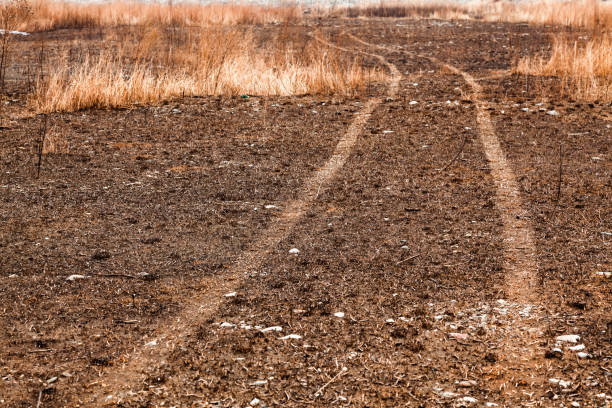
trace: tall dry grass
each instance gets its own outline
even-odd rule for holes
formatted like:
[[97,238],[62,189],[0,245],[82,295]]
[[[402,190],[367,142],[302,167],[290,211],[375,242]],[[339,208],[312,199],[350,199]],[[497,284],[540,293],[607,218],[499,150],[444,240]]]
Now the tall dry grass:
[[607,34],[603,34],[583,44],[558,37],[554,40],[551,55],[547,57],[539,56],[523,58],[515,68],[515,72],[532,75],[557,77],[559,84],[559,88],[563,95],[570,95],[574,98],[590,101],[596,100],[605,101],[612,101],[612,38]]
[[154,2],[146,3],[142,1],[122,0],[113,0],[109,2],[93,3],[84,3],[62,0],[30,0],[32,14],[31,19],[19,28],[26,31],[42,31],[65,28],[113,27],[131,25],[165,25],[179,27],[187,26],[259,24],[278,22],[285,22],[297,19],[301,13],[300,9],[295,6],[283,6],[275,7],[241,4],[200,4],[184,2],[177,3],[169,2]]
[[604,3],[598,0],[583,0],[555,1],[541,0],[533,2],[510,2],[506,1],[496,2],[484,2],[472,5],[472,13],[480,15],[485,21],[522,22],[536,24],[554,25],[578,28],[594,29],[598,30],[612,28],[612,4]]
[[50,71],[38,85],[32,101],[39,112],[72,111],[89,108],[117,108],[136,104],[151,103],[184,96],[252,94],[258,95],[351,94],[364,88],[368,80],[380,80],[385,76],[379,71],[372,71],[362,67],[359,61],[348,57],[307,38],[291,38],[281,32],[275,39],[260,43],[252,32],[233,28],[213,27],[191,32],[189,41],[175,41],[174,45],[168,44],[168,38],[155,27],[144,33],[140,41],[115,46],[82,56],[75,61],[64,60],[54,64],[56,68]]
[[365,2],[362,4],[340,9],[335,14],[343,15],[351,18],[360,17],[379,17],[402,18],[410,18],[417,19],[421,18],[442,19],[465,19],[470,18],[469,9],[466,4],[459,3],[451,0],[443,1],[409,0],[399,1],[395,0],[388,2]]

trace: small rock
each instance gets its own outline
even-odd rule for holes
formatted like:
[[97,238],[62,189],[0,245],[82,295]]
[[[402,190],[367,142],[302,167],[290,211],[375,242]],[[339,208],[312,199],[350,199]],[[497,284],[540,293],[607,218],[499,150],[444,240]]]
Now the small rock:
[[299,249],[295,248],[293,248],[289,250],[289,253],[292,254],[296,254],[296,255],[300,253]]
[[486,402],[485,405],[487,407],[498,407],[499,405],[495,403],[491,402]]
[[272,326],[259,330],[263,333],[270,332],[270,331],[274,331],[281,332],[282,331],[282,327],[278,326]]
[[295,334],[289,334],[289,335],[281,337],[280,340],[294,339],[298,340],[302,338],[302,336]]
[[221,328],[233,328],[236,326],[233,324],[228,322],[224,322],[220,325],[218,326]]
[[335,315],[333,316],[340,318],[344,318],[345,314],[344,312],[337,312],[333,314]]
[[465,397],[460,398],[457,400],[461,402],[472,403],[477,403],[478,401],[478,400],[472,397],[467,396]]
[[458,384],[461,387],[467,388],[468,387],[472,387],[477,385],[477,382],[474,380],[465,380],[458,382]]
[[579,358],[589,358],[592,356],[588,353],[584,352],[581,352],[577,353],[577,355]]
[[237,292],[231,292],[226,294],[223,296],[227,298],[231,297],[235,297],[237,294]]
[[267,209],[274,209],[279,208],[275,205],[265,205],[264,208]]
[[574,351],[581,351],[585,349],[585,345],[584,344],[580,344],[578,345],[569,347],[569,350]]
[[557,342],[561,342],[576,343],[580,340],[580,336],[578,335],[561,335],[563,336],[558,336],[556,339]]
[[449,336],[458,340],[466,340],[468,339],[468,335],[464,333],[458,333],[452,332],[454,333],[450,333]]
[[439,394],[439,395],[444,398],[453,398],[457,396],[459,395],[453,392],[448,391],[444,391]]
[[418,102],[413,100],[414,101],[410,101],[409,104],[410,105],[414,105],[418,104]]
[[19,275],[15,274],[12,274],[7,277],[11,278],[15,278]]
[[67,281],[73,281],[79,279],[86,279],[86,277],[85,275],[73,274],[66,278]]
[[546,112],[548,115],[555,116],[559,116],[559,113],[555,110],[551,110]]
[[253,398],[249,404],[252,406],[255,406],[259,404],[260,402],[261,401],[257,398]]
[[578,402],[574,401],[573,403],[572,401],[570,405],[573,407],[580,407],[580,404]]

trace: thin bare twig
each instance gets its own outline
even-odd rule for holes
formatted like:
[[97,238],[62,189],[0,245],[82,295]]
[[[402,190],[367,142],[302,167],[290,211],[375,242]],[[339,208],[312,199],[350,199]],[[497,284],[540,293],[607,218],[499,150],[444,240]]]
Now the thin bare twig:
[[341,371],[337,374],[325,384],[315,392],[314,396],[315,398],[319,396],[324,389],[338,378],[343,375],[348,371],[348,367],[342,367]]

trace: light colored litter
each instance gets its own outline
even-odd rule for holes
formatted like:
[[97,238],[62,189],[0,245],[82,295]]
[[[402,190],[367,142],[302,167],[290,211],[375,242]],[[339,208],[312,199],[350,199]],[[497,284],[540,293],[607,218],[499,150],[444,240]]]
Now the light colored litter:
[[580,407],[580,404],[578,402],[574,401],[573,403],[572,401],[570,405],[573,407],[578,407],[576,408]]
[[157,340],[153,340],[145,344],[145,347],[155,347],[157,344]]
[[69,276],[65,279],[68,281],[73,281],[79,279],[86,279],[86,276],[84,275],[74,274]]
[[383,130],[382,133],[385,134],[390,134],[395,132],[391,130],[390,130]]
[[551,111],[547,111],[547,114],[553,116],[559,116],[559,113],[555,110],[549,110]]
[[280,340],[294,339],[298,340],[302,338],[302,336],[295,334],[289,334],[289,335],[281,337]]
[[258,386],[267,384],[269,382],[266,380],[258,380],[249,384],[249,385],[254,386]]
[[226,294],[223,296],[228,298],[231,297],[234,297],[238,294],[235,292],[231,292]]
[[265,205],[264,208],[267,209],[274,209],[279,208],[275,205]]
[[452,332],[454,333],[450,333],[449,336],[458,340],[466,340],[468,339],[468,335],[464,333],[460,333]]
[[581,352],[577,353],[577,355],[579,358],[589,358],[592,356],[588,353],[584,352]]
[[414,101],[410,101],[409,104],[410,105],[414,105],[418,104],[418,102],[413,100]]
[[553,384],[558,384],[560,387],[565,388],[569,387],[572,383],[571,381],[567,381],[555,378],[551,378],[550,377],[549,382]]
[[584,344],[580,344],[578,345],[569,347],[569,350],[574,351],[581,351],[585,349],[585,345]]
[[300,253],[299,249],[295,248],[293,248],[289,250],[289,253],[292,254],[298,254]]
[[467,396],[465,397],[459,398],[458,401],[460,402],[473,403],[477,403],[478,401],[478,400],[472,397]]
[[257,398],[253,398],[249,404],[252,406],[255,406],[259,404],[260,402],[261,401]]
[[453,398],[458,396],[458,394],[453,392],[448,391],[444,391],[438,394],[444,398]]
[[476,384],[478,383],[474,380],[462,380],[464,381],[459,381],[457,384],[461,387],[470,387],[478,385]]
[[612,277],[612,272],[596,272],[595,275],[599,277],[610,278]]
[[278,326],[272,326],[259,330],[263,333],[270,332],[270,331],[274,331],[281,332],[282,331],[282,327]]
[[556,339],[557,342],[561,342],[576,343],[580,340],[580,336],[578,335],[561,335],[563,336],[558,336]]
[[228,322],[224,322],[218,327],[223,328],[234,328],[235,326],[236,325]]
[[12,30],[8,31],[4,29],[0,29],[0,34],[2,34],[3,35],[8,33],[9,34],[16,35],[29,36],[30,34],[30,33],[19,31]]
[[337,312],[333,314],[335,315],[333,316],[340,318],[344,318],[345,314],[344,312]]

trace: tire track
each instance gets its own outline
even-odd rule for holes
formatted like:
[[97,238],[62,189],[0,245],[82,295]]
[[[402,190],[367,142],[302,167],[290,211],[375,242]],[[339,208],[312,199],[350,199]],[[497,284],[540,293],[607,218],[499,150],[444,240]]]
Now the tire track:
[[[482,87],[475,78],[468,73],[433,57],[402,51],[407,54],[427,59],[453,73],[462,77],[472,90],[470,98],[475,104],[480,141],[489,165],[491,173],[496,185],[496,206],[503,222],[504,264],[505,277],[504,287],[507,299],[504,304],[511,313],[510,330],[502,334],[498,342],[503,353],[497,366],[487,374],[492,380],[490,387],[507,395],[512,394],[525,402],[524,389],[518,387],[527,385],[533,387],[544,382],[540,369],[544,365],[542,361],[543,351],[540,345],[543,333],[541,321],[546,317],[539,304],[537,289],[537,276],[538,268],[533,230],[530,222],[523,217],[523,205],[517,180],[497,137],[488,109],[488,104],[482,96]],[[366,46],[380,48],[392,52],[400,51],[383,45],[368,43],[349,33],[352,39]]]
[[[177,300],[185,306],[178,316],[166,326],[162,327],[150,338],[143,339],[125,359],[125,363],[116,365],[102,374],[100,379],[90,384],[84,391],[83,395],[86,400],[79,402],[87,406],[98,406],[117,403],[132,394],[132,389],[143,383],[147,376],[147,370],[165,363],[170,354],[221,306],[225,294],[235,291],[251,273],[261,267],[272,250],[287,237],[295,225],[305,214],[312,203],[336,174],[344,165],[352,151],[360,134],[375,108],[382,103],[382,98],[370,98],[356,115],[328,161],[307,180],[302,188],[298,198],[284,205],[284,209],[275,221],[241,254],[233,265],[223,274],[201,280],[198,291],[191,296]],[[389,69],[391,73],[387,94],[390,98],[396,95],[401,77],[399,70],[382,56],[375,54],[363,53],[375,57]],[[335,48],[341,48],[317,38],[317,40]],[[342,49],[349,52],[355,51]]]

